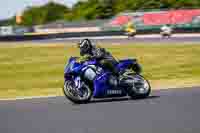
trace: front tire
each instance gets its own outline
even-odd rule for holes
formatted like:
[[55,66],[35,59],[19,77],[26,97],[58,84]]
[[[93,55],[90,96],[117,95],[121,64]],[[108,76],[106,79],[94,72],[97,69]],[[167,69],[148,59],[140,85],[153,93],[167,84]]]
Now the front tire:
[[149,81],[147,80],[142,76],[138,74],[136,74],[132,76],[133,80],[133,84],[132,86],[128,88],[128,94],[131,98],[136,99],[140,99],[145,98],[149,96],[151,92],[151,87]]
[[73,81],[69,80],[68,80],[66,81],[65,81],[63,89],[63,91],[67,99],[68,99],[72,102],[78,104],[87,103],[89,102],[91,98],[93,93],[91,89],[90,90],[89,86],[84,83],[83,82],[83,87],[82,85],[81,89],[84,94],[81,96],[79,95],[77,90],[75,86]]

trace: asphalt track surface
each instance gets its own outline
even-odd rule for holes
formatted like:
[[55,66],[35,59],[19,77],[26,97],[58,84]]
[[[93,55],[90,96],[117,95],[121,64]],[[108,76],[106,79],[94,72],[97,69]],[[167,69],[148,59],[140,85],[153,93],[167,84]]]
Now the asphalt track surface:
[[86,37],[68,38],[63,38],[53,39],[41,40],[31,41],[33,42],[42,44],[43,43],[67,43],[75,43],[79,42],[80,39],[88,38],[97,42],[97,43],[104,44],[123,44],[136,43],[153,44],[157,43],[158,44],[172,44],[176,43],[183,44],[200,44],[200,34],[176,34],[174,35],[170,38],[161,38],[160,35],[155,34],[153,35],[138,35],[134,38],[132,38],[128,39],[127,36],[114,36],[96,37]]
[[173,89],[157,91],[154,91],[150,97],[146,99],[136,100],[132,100],[127,98],[123,98],[112,100],[95,100],[88,104],[76,105],[71,103],[64,97],[60,97],[44,98],[24,100],[8,101],[0,101],[0,132],[3,133],[200,133],[200,87],[195,87],[193,88]]

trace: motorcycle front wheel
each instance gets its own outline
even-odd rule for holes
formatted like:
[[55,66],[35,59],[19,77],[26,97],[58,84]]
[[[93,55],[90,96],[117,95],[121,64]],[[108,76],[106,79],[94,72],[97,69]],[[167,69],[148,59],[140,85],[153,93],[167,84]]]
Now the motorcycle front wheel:
[[65,81],[63,89],[63,91],[67,99],[68,99],[72,102],[78,104],[86,103],[89,102],[92,96],[92,91],[84,82],[81,88],[76,88],[75,83],[73,81],[69,80],[68,80],[66,81]]
[[148,97],[150,95],[151,91],[151,87],[149,81],[147,80],[142,76],[138,74],[134,74],[136,75],[132,75],[133,85],[129,88],[128,89],[128,94],[131,98],[135,99],[139,99]]

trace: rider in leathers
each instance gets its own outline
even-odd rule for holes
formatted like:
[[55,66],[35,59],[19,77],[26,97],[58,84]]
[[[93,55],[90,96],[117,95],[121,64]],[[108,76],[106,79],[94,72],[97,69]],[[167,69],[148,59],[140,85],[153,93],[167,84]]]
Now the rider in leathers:
[[107,69],[113,73],[114,75],[118,76],[118,71],[115,66],[117,63],[117,62],[113,56],[107,51],[103,48],[96,46],[92,45],[92,42],[88,39],[85,39],[81,40],[78,44],[79,49],[80,47],[80,53],[81,57],[80,60],[81,62],[91,59],[95,58],[100,64],[103,68]]

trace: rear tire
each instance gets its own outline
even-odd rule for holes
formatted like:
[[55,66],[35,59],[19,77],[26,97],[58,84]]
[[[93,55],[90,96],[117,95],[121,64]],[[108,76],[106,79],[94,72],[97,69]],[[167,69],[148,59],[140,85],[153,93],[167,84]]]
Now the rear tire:
[[[76,90],[72,88],[74,88],[75,87],[73,81],[69,80],[65,81],[63,89],[63,91],[67,99],[68,99],[72,102],[78,104],[88,103],[90,100],[93,94],[92,90],[84,83],[83,87],[80,89],[84,89],[86,92],[86,96],[82,98],[78,97],[80,96],[75,96],[75,94],[73,95],[72,93],[76,93]],[[70,92],[73,91],[75,92]]]
[[136,99],[140,99],[145,98],[149,96],[151,92],[151,87],[149,81],[147,80],[142,76],[138,74],[134,74],[136,75],[133,75],[134,85],[132,87],[128,88],[128,94],[131,98]]

